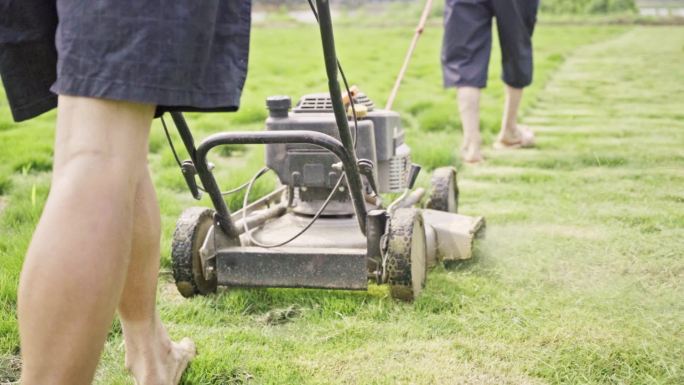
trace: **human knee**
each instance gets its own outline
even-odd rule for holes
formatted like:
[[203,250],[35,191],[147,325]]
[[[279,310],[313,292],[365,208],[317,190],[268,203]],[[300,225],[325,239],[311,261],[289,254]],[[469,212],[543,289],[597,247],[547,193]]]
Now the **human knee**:
[[505,91],[507,98],[508,101],[517,102],[521,99],[524,91],[524,88],[520,87],[514,87],[510,85],[506,84]]
[[136,160],[123,155],[117,155],[102,149],[92,149],[81,149],[64,155],[59,165],[56,165],[53,176],[53,182],[66,181],[76,184],[87,184],[92,181],[103,186],[110,185],[127,185],[133,188],[138,181],[140,173],[139,166],[136,166]]
[[87,164],[100,168],[115,167],[124,167],[131,168],[145,160],[147,149],[147,141],[153,113],[153,106],[91,98],[60,96],[57,125],[57,134],[55,144],[55,167],[59,168],[62,164],[78,164],[85,160]]
[[458,96],[459,106],[463,109],[472,109],[479,108],[480,94],[481,92],[479,88],[471,87],[463,87],[458,89]]

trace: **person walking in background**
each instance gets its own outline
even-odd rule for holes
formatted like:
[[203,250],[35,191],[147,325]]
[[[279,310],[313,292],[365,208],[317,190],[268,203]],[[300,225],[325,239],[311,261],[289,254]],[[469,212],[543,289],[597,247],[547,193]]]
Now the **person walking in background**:
[[83,385],[91,383],[116,310],[121,321],[126,351],[126,365],[138,385],[176,385],[196,350],[192,340],[171,341],[155,307],[160,253],[160,212],[147,162],[148,138],[153,117],[169,110],[236,111],[247,72],[251,4],[250,0],[161,0],[152,2],[128,0],[0,0],[0,72],[15,121],[26,120],[57,107],[53,170],[50,193],[25,258],[18,291],[18,319],[23,368],[21,378],[22,385]]
[[478,163],[484,160],[481,150],[480,117],[480,92],[487,85],[488,69],[492,40],[492,18],[496,19],[502,57],[503,79],[506,94],[501,128],[493,148],[512,148],[531,147],[535,144],[533,132],[517,123],[518,112],[523,93],[523,89],[531,84],[533,76],[533,59],[532,38],[540,0],[446,0],[444,26],[445,30],[442,51],[442,62],[444,87],[458,87],[458,102],[464,134],[461,149],[461,158],[466,163]]

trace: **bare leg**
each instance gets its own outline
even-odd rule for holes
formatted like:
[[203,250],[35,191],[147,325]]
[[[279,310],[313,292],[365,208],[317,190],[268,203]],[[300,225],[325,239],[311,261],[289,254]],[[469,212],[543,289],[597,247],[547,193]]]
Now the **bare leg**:
[[131,258],[124,288],[119,306],[119,310],[126,346],[126,366],[139,385],[161,384],[165,385],[178,383],[183,372],[195,354],[194,344],[187,338],[178,343],[172,343],[157,313],[155,304],[160,251],[160,215],[153,184],[146,169],[137,189],[135,200],[132,248]]
[[505,85],[506,95],[501,130],[498,136],[497,143],[514,144],[524,147],[528,147],[534,145],[534,136],[532,132],[518,125],[518,113],[523,94],[523,89],[519,88],[515,88]]
[[154,106],[77,97],[60,96],[59,100],[53,181],[50,194],[27,254],[20,281],[18,312],[23,364],[22,385],[89,384],[92,380],[102,348],[124,285],[132,243],[134,199],[146,159],[149,130]]
[[480,117],[480,89],[472,87],[463,87],[458,89],[458,102],[464,134],[463,139],[463,144],[461,148],[461,156],[464,161],[470,163],[477,163],[483,161],[481,150]]

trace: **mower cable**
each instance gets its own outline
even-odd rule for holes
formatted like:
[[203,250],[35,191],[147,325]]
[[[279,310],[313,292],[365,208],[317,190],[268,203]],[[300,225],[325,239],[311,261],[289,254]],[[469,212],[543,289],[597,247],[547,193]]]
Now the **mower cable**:
[[283,246],[293,241],[306,232],[320,217],[327,206],[330,202],[343,181],[346,177],[346,173],[342,173],[331,192],[318,210],[304,228],[303,228],[293,236],[285,241],[274,244],[265,244],[255,240],[252,236],[251,231],[248,227],[248,224],[246,219],[247,213],[248,200],[253,186],[257,179],[272,169],[264,167],[255,174],[249,182],[243,199],[242,218],[244,233],[252,244],[264,248],[274,248]]
[[172,140],[168,129],[164,119],[164,118],[163,114],[160,118],[166,137],[171,149],[175,159],[179,167],[182,171],[182,165],[174,145]]
[[380,241],[381,245],[380,249],[381,257],[381,269],[382,267],[381,280],[383,282],[387,282],[388,278],[387,273],[387,258],[388,260],[387,245],[388,243],[387,230],[386,233],[382,235]]
[[[354,99],[352,94],[345,74],[339,59],[336,58],[336,63],[345,87],[346,92],[349,97],[352,114],[354,125],[354,133],[353,144],[355,151],[357,148],[358,129],[357,112],[356,114]],[[317,23],[320,24],[318,13],[315,6],[312,1],[313,0],[308,0],[308,3],[315,18]]]
[[[176,162],[181,170],[182,172],[183,167],[179,157],[172,140],[163,116],[161,116],[160,119],[168,142]],[[244,190],[248,186],[249,182],[247,182],[237,187],[227,191],[222,191],[219,193],[223,196],[227,196],[238,192]],[[200,191],[207,193],[207,191],[202,186],[198,184],[197,187]]]
[[[222,191],[219,193],[223,196],[226,196],[231,195],[243,190],[248,186],[248,182],[245,183],[237,187],[227,191]],[[205,189],[198,185],[198,189],[206,193],[208,192]]]
[[352,110],[352,114],[354,125],[354,135],[353,142],[354,150],[358,149],[357,148],[358,136],[358,127],[357,114],[355,108],[354,98],[351,92],[345,75],[339,60],[337,62],[338,66],[347,94],[350,99],[350,105]]

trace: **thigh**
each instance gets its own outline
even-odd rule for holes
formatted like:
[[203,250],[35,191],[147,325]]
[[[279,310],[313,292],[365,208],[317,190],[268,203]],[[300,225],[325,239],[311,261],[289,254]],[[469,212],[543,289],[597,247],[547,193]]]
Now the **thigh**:
[[493,11],[489,0],[447,0],[445,8],[444,35],[442,54],[442,61],[444,69],[445,85],[458,86],[465,85],[469,86],[484,87],[486,83],[488,65],[491,47],[491,27]]
[[145,168],[148,145],[148,137],[155,106],[153,105],[84,97],[60,95],[58,102],[57,125],[55,143],[54,170],[56,175],[61,173],[63,167],[71,161],[82,160],[93,166],[111,165],[120,168],[126,168],[136,173]]
[[535,27],[539,2],[538,0],[492,0],[493,8],[496,20],[503,53],[517,55],[521,51],[531,47],[531,40]]

